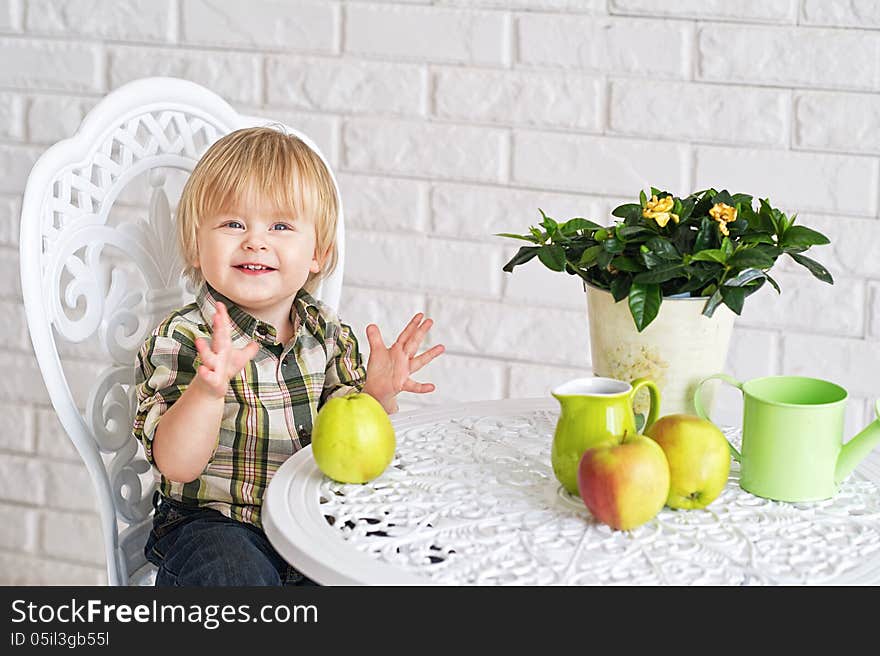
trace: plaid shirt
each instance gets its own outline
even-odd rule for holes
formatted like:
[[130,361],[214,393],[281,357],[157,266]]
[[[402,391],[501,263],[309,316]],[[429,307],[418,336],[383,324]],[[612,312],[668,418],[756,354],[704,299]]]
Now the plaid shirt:
[[341,324],[333,311],[301,289],[292,304],[291,315],[296,335],[286,345],[278,341],[274,327],[251,316],[204,283],[197,294],[196,301],[172,313],[156,328],[138,352],[135,378],[138,404],[132,434],[143,443],[148,461],[155,466],[151,444],[161,415],[180,397],[193,379],[201,361],[194,344],[199,335],[210,342],[212,320],[218,299],[226,303],[232,324],[231,335],[233,347],[242,348],[252,339],[261,345],[255,357],[229,382],[215,453],[197,480],[186,483],[175,483],[161,476],[161,494],[185,503],[214,508],[232,518],[259,526],[263,494],[274,472],[288,457],[311,442],[311,430],[317,411],[327,399],[363,390],[366,374],[355,338],[349,326]]

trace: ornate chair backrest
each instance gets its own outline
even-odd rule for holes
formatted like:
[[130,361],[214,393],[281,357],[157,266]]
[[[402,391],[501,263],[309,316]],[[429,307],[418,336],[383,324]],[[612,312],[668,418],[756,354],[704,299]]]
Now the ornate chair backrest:
[[[98,498],[110,585],[127,585],[146,564],[142,551],[150,528],[155,477],[130,429],[135,412],[134,367],[136,352],[151,330],[172,310],[191,301],[194,293],[182,280],[182,264],[176,244],[173,209],[186,178],[208,146],[222,136],[241,127],[277,123],[267,119],[240,115],[219,96],[192,82],[174,78],[146,78],[129,83],[108,94],[85,118],[75,135],[52,146],[37,161],[28,178],[22,207],[20,246],[21,283],[29,331],[42,376],[58,418],[87,467]],[[315,294],[331,307],[338,308],[344,263],[344,225],[339,188],[338,265]],[[330,165],[316,145],[298,130],[284,126],[318,153]],[[81,374],[83,369],[94,372],[97,378]]]

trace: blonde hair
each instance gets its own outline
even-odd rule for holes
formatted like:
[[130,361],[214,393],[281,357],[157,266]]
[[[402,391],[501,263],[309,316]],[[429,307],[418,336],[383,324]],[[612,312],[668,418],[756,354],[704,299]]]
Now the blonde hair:
[[307,291],[313,291],[319,280],[333,271],[337,261],[336,239],[338,208],[336,187],[330,171],[317,153],[300,139],[283,131],[283,125],[238,129],[212,144],[198,162],[183,189],[177,210],[177,228],[178,242],[184,262],[184,275],[196,285],[202,281],[201,272],[192,265],[198,254],[197,231],[202,219],[228,209],[252,189],[273,201],[280,210],[293,212],[295,216],[313,217],[316,231],[316,252],[322,267],[318,273],[310,273],[305,285]]

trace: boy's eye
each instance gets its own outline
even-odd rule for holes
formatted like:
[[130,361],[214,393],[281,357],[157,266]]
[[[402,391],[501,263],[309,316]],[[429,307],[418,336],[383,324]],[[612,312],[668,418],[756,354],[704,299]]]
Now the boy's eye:
[[224,227],[234,228],[235,229],[239,229],[244,227],[242,223],[238,221],[234,220],[230,220],[230,221],[225,222]]
[[274,230],[292,230],[292,228],[289,224],[283,223],[277,223],[272,226],[273,231]]

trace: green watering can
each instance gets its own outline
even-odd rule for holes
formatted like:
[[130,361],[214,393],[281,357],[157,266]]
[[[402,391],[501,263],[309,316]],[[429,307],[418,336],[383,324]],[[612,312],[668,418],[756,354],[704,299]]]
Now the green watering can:
[[880,400],[876,405],[877,418],[850,441],[843,443],[844,414],[847,391],[838,385],[821,379],[795,376],[771,376],[754,379],[743,383],[725,374],[717,374],[702,380],[695,389],[694,402],[697,414],[704,419],[709,419],[700,399],[700,389],[709,380],[719,379],[739,389],[744,396],[743,411],[742,452],[730,446],[733,458],[741,464],[740,487],[754,495],[775,500],[795,502],[814,501],[831,498],[837,493],[839,486],[863,459],[880,443]]
[[591,377],[571,380],[554,388],[551,393],[561,404],[561,413],[556,426],[551,451],[551,462],[555,476],[570,494],[578,496],[577,470],[582,455],[589,448],[608,442],[619,443],[624,435],[637,432],[632,399],[641,388],[648,388],[651,404],[645,427],[649,427],[657,418],[660,406],[660,392],[654,382],[645,378],[636,379],[631,383],[611,378]]

